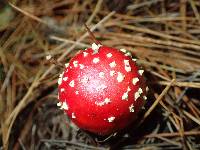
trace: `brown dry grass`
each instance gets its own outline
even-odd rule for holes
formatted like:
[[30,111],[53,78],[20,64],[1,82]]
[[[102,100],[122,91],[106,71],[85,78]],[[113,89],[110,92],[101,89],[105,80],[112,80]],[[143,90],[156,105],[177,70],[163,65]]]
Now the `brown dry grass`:
[[[100,0],[95,1],[67,0],[38,0],[34,1],[30,0],[13,1],[9,3],[2,4],[1,8],[8,8],[11,19],[5,22],[5,24],[0,23],[0,91],[0,141],[1,149],[24,149],[84,149],[185,149],[200,149],[200,144],[200,63],[200,4],[198,0],[182,0],[178,1],[168,0],[138,0],[129,2],[117,0],[112,2]],[[138,59],[138,63],[144,67],[146,72],[145,76],[150,89],[146,110],[141,112],[141,119],[138,124],[108,140],[104,137],[104,143],[100,142],[102,138],[80,131],[70,122],[56,106],[57,98],[57,78],[61,71],[60,68],[48,63],[45,59],[46,55],[50,54],[62,64],[66,63],[78,50],[90,46],[91,41],[84,27],[85,22],[94,33],[97,39],[103,44],[118,48],[124,48],[131,51]]]

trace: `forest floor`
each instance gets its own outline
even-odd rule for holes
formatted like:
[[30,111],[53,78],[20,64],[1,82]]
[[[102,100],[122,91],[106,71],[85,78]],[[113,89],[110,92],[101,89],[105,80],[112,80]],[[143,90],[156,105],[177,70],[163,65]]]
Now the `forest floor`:
[[[190,150],[200,149],[200,5],[199,0],[115,0],[111,1],[107,0],[90,0],[86,1],[80,0],[11,0],[10,3],[6,2],[0,2],[0,150],[16,150],[20,149],[25,150],[46,150],[61,149],[80,150],[84,149],[97,150],[109,150],[113,149],[132,150],[136,149],[147,150],[173,150],[177,149]],[[149,90],[147,102],[144,109],[139,114],[140,125],[133,124],[128,128],[117,134],[106,137],[102,137],[85,132],[79,129],[64,115],[63,111],[56,106],[57,101],[57,79],[62,70],[46,60],[46,56],[50,54],[60,63],[65,64],[80,50],[91,46],[92,41],[84,27],[84,22],[92,30],[96,38],[102,43],[111,47],[120,48],[124,48],[132,52],[134,56],[138,59],[137,63],[141,65],[145,71],[144,75],[146,79]]]

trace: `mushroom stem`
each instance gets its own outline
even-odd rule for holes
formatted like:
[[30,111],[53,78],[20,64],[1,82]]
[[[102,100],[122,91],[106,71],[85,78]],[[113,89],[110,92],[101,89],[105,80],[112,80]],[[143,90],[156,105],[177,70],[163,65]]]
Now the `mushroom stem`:
[[94,43],[99,44],[103,45],[101,43],[101,42],[96,39],[94,35],[86,24],[84,22],[84,25],[87,31],[94,42]]

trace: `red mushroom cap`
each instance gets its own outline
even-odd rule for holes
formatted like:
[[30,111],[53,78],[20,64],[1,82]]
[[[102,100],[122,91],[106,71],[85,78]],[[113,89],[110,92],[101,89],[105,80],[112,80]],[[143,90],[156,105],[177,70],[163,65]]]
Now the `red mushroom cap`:
[[138,112],[144,104],[144,100],[146,100],[146,87],[142,75],[144,71],[139,69],[134,59],[130,55],[130,53],[123,49],[120,50],[105,46],[97,45],[93,43],[91,48],[79,52],[76,56],[72,58],[64,71],[60,76],[58,82],[59,86],[58,90],[60,102],[58,104],[67,114],[78,127],[85,130],[101,135],[107,135],[118,131],[128,126],[136,117]]

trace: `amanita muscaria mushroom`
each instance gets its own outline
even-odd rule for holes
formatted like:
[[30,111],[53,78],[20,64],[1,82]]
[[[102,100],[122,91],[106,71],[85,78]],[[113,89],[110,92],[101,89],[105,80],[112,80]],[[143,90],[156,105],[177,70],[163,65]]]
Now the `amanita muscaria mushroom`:
[[136,117],[139,111],[143,106],[146,99],[146,86],[143,77],[143,70],[140,70],[136,63],[136,59],[132,59],[131,54],[124,49],[117,49],[93,43],[91,48],[81,51],[72,58],[61,75],[58,81],[59,86],[58,90],[59,101],[58,106],[66,112],[66,113],[76,125],[82,129],[101,135],[107,135],[118,131],[128,126]]

